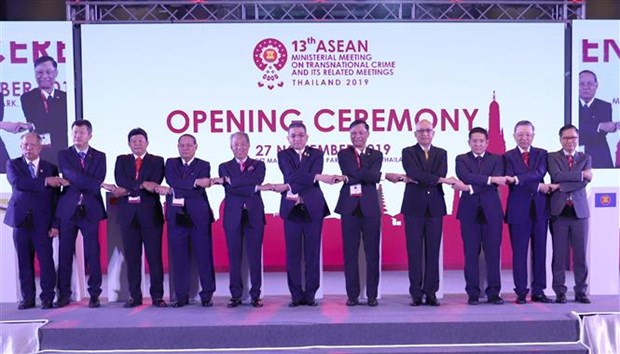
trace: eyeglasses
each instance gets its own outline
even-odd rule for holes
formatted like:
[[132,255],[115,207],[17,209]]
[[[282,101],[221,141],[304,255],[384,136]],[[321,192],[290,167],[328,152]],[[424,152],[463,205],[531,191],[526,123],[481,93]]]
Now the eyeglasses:
[[577,140],[578,138],[578,136],[570,136],[568,137],[562,137],[561,139],[565,141]]
[[425,133],[429,134],[433,132],[433,129],[418,129],[420,130],[416,130],[416,132],[421,134]]

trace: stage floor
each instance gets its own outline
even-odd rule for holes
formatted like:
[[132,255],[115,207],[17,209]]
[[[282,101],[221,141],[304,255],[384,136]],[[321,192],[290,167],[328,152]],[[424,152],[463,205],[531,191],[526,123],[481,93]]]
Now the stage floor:
[[[47,310],[35,309],[18,311],[14,303],[0,303],[1,320],[33,320],[44,319],[50,322],[41,328],[41,349],[88,350],[103,349],[119,351],[138,349],[202,349],[210,351],[238,348],[246,352],[297,351],[350,353],[373,352],[389,353],[412,352],[556,352],[560,353],[583,352],[583,348],[578,344],[580,332],[577,313],[599,313],[620,312],[620,298],[616,296],[592,296],[593,303],[588,305],[573,303],[571,293],[567,305],[531,303],[524,305],[514,304],[515,295],[511,291],[511,272],[503,272],[505,304],[500,306],[482,302],[477,306],[467,305],[463,289],[462,272],[446,272],[444,279],[446,296],[441,300],[441,307],[411,307],[406,292],[408,284],[405,272],[384,272],[382,281],[383,295],[379,306],[374,308],[366,306],[347,307],[343,289],[335,294],[329,289],[345,288],[341,272],[327,272],[323,280],[325,296],[317,307],[288,308],[289,297],[285,295],[265,295],[263,308],[257,309],[247,304],[234,309],[227,308],[227,282],[225,273],[218,276],[218,292],[212,308],[202,308],[197,301],[183,308],[153,308],[148,300],[141,306],[131,309],[124,309],[121,302],[103,302],[100,309],[87,308],[87,300],[74,303],[62,309]],[[286,282],[281,273],[266,273],[266,283]],[[388,289],[399,289],[399,294],[394,294]],[[457,290],[458,294],[450,293],[451,289]]]

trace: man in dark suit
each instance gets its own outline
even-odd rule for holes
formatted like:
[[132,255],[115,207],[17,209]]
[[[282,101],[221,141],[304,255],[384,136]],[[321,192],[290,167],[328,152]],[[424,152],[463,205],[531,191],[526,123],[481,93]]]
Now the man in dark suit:
[[509,225],[511,243],[513,255],[513,277],[517,296],[516,304],[525,304],[528,291],[528,262],[527,257],[530,244],[532,252],[532,271],[533,275],[531,293],[531,301],[547,303],[552,301],[543,293],[546,286],[546,248],[549,211],[547,194],[550,186],[545,184],[543,179],[547,171],[547,151],[531,146],[535,134],[533,124],[527,120],[516,122],[513,135],[518,147],[506,152],[504,156],[505,173],[510,187],[505,220]]
[[446,178],[447,170],[447,150],[431,145],[434,135],[433,124],[427,120],[421,120],[416,125],[415,136],[418,144],[402,149],[402,164],[410,183],[406,184],[401,210],[405,218],[406,243],[408,258],[409,290],[412,306],[420,306],[423,302],[423,295],[428,306],[440,306],[435,293],[439,290],[439,254],[441,245],[443,216],[447,214],[442,183],[454,184],[457,180],[453,177]]
[[178,141],[178,149],[180,157],[167,159],[165,166],[165,179],[170,188],[160,187],[156,190],[167,194],[166,200],[167,206],[166,214],[168,229],[168,241],[172,256],[175,294],[177,300],[172,303],[172,307],[181,307],[189,304],[190,250],[197,262],[201,287],[200,297],[202,306],[209,307],[213,306],[212,297],[216,288],[212,244],[212,237],[211,228],[213,220],[213,215],[205,189],[211,186],[210,171],[210,166],[208,162],[195,157],[197,146],[195,137],[189,134],[183,134]]
[[41,154],[42,158],[55,164],[58,163],[58,153],[68,145],[67,122],[67,98],[65,92],[55,88],[55,81],[58,74],[57,63],[51,56],[42,56],[34,61],[35,77],[39,87],[25,93],[21,97],[21,104],[24,115],[27,121],[33,125],[35,130],[41,135],[43,144],[43,149]]
[[127,263],[127,273],[131,298],[125,303],[123,307],[131,308],[142,304],[141,280],[142,252],[143,244],[149,268],[150,276],[150,293],[153,307],[167,307],[164,300],[163,279],[162,246],[163,214],[159,194],[154,191],[164,179],[164,161],[162,157],[146,153],[149,142],[147,132],[140,128],[135,128],[128,133],[128,144],[133,154],[118,155],[115,166],[115,179],[118,187],[113,194],[118,197],[119,213],[125,256]]
[[251,289],[250,287],[251,304],[255,307],[262,307],[262,302],[260,297],[262,281],[262,246],[265,222],[264,207],[260,191],[264,189],[262,185],[265,177],[266,169],[264,162],[249,158],[248,153],[250,146],[249,136],[243,132],[238,132],[231,135],[231,149],[235,158],[219,165],[219,175],[225,189],[223,220],[229,256],[230,286],[231,298],[227,306],[233,308],[241,305],[243,286],[241,271],[242,251],[246,252],[250,271]]
[[[288,285],[292,298],[289,307],[295,307],[302,305],[317,306],[315,294],[320,285],[320,256],[322,229],[324,217],[330,214],[329,210],[318,182],[336,183],[336,176],[325,175],[321,174],[323,167],[323,151],[307,146],[308,135],[304,124],[300,122],[292,122],[288,128],[288,139],[290,147],[279,152],[278,157],[279,167],[284,177],[284,184],[270,186],[273,190],[282,194],[279,214],[284,221]],[[306,286],[302,286],[302,248],[305,269],[304,280]]]
[[592,168],[613,168],[611,153],[606,137],[608,133],[613,133],[617,131],[617,126],[616,122],[612,122],[612,109],[611,104],[595,97],[598,86],[597,77],[595,73],[589,70],[582,70],[579,75],[579,90],[580,104],[579,113],[580,145],[585,145],[585,153],[592,157]]
[[92,136],[92,124],[87,120],[77,120],[72,123],[73,146],[59,152],[58,160],[60,172],[65,179],[69,181],[70,185],[64,188],[60,196],[56,214],[60,222],[58,281],[58,294],[57,307],[63,307],[69,304],[71,295],[72,264],[75,251],[75,244],[78,232],[81,231],[84,242],[86,263],[89,271],[88,290],[90,297],[88,307],[95,308],[100,306],[99,298],[102,280],[100,258],[100,246],[98,236],[99,222],[106,218],[106,214],[100,188],[112,191],[114,186],[103,183],[106,173],[106,157],[104,153],[95,149],[88,144]]
[[40,269],[41,303],[41,309],[51,309],[55,295],[56,273],[53,259],[52,238],[58,236],[58,224],[54,216],[59,186],[68,184],[58,176],[58,167],[40,158],[40,153],[42,148],[40,137],[35,133],[28,133],[22,136],[20,146],[23,156],[6,162],[7,178],[12,187],[12,193],[4,219],[4,223],[13,228],[13,237],[18,259],[19,277],[22,299],[18,305],[18,309],[34,308],[36,295],[34,258],[35,252],[38,259]]
[[480,290],[479,271],[479,261],[480,249],[484,250],[486,265],[488,286],[485,292],[489,303],[498,304],[503,304],[503,300],[500,296],[501,285],[500,272],[500,249],[502,234],[502,227],[503,213],[498,191],[498,185],[506,185],[506,180],[501,156],[487,152],[488,142],[488,134],[486,130],[477,126],[470,130],[468,141],[471,151],[456,157],[456,172],[459,180],[452,187],[461,191],[457,215],[460,222],[465,254],[465,269],[466,291],[468,295],[468,304],[476,306],[479,302]]
[[354,306],[359,304],[360,286],[358,258],[361,238],[363,240],[366,261],[366,287],[368,305],[373,307],[378,305],[377,297],[380,274],[380,244],[381,208],[376,185],[381,179],[382,153],[367,146],[367,140],[369,136],[369,126],[364,120],[356,120],[348,126],[352,145],[338,152],[338,162],[345,181],[341,189],[335,212],[341,215],[345,275],[347,298],[346,306]]
[[579,129],[569,124],[561,128],[559,132],[562,150],[548,154],[548,166],[554,191],[551,195],[551,218],[553,249],[552,269],[553,277],[552,287],[556,294],[556,303],[566,303],[565,268],[570,245],[574,251],[572,255],[575,283],[574,289],[576,302],[585,303],[591,303],[586,294],[587,288],[587,273],[586,252],[588,231],[589,211],[586,190],[586,186],[592,179],[592,158],[587,154],[576,151],[579,141]]

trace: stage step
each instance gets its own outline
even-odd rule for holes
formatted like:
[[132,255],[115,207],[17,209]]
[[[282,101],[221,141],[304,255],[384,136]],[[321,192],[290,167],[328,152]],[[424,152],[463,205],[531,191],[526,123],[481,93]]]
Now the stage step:
[[248,304],[232,309],[226,307],[227,297],[214,298],[214,307],[204,308],[197,302],[181,308],[153,308],[147,300],[144,305],[131,309],[122,308],[122,303],[104,303],[100,309],[89,309],[86,301],[74,303],[62,309],[17,311],[14,304],[0,304],[3,317],[19,320],[47,318],[50,322],[40,329],[41,350],[107,350],[204,349],[212,351],[234,348],[255,353],[261,348],[272,350],[288,348],[296,352],[321,353],[452,353],[456,352],[473,353],[586,353],[584,347],[579,344],[579,320],[573,312],[618,311],[617,296],[593,296],[593,304],[587,305],[570,302],[564,305],[532,303],[517,305],[508,301],[504,305],[482,304],[475,306],[467,305],[463,295],[451,295],[441,299],[441,307],[411,307],[407,296],[383,296],[378,307],[361,306],[347,307],[343,296],[326,296],[317,307],[302,306],[289,309],[287,296],[271,296],[264,299],[264,308],[256,309]]

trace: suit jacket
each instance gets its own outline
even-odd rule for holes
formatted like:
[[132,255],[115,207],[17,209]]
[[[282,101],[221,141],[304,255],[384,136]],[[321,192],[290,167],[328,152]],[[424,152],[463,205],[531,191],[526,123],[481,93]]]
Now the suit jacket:
[[[118,199],[120,223],[127,225],[137,218],[141,226],[158,226],[163,224],[163,213],[159,194],[150,192],[145,189],[141,189],[140,186],[144,181],[154,182],[160,185],[164,177],[164,161],[162,157],[147,153],[143,159],[137,180],[135,174],[135,159],[134,154],[118,155],[115,166],[115,180],[117,185],[126,189],[131,194]],[[140,197],[140,203],[128,203],[130,197]]]
[[[187,214],[195,227],[207,227],[214,221],[212,210],[205,189],[194,185],[197,178],[210,178],[210,163],[195,157],[185,172],[184,163],[181,157],[167,159],[165,166],[165,178],[168,185],[172,188],[175,194],[166,196],[167,209],[166,214],[168,222],[176,223],[177,214]],[[184,206],[174,206],[172,203],[173,198],[184,198]]]
[[577,218],[581,219],[590,217],[586,192],[585,188],[589,182],[586,180],[582,179],[582,171],[592,168],[592,159],[587,153],[576,152],[574,156],[573,168],[569,170],[568,160],[562,149],[560,151],[549,153],[548,158],[549,173],[551,177],[551,182],[560,184],[560,188],[551,194],[551,215],[556,216],[560,215],[565,206],[570,195],[571,197]]
[[543,220],[549,217],[548,197],[544,194],[537,191],[539,183],[544,183],[544,177],[547,172],[547,151],[539,148],[531,147],[529,155],[529,167],[525,165],[519,148],[518,147],[506,152],[504,156],[505,176],[516,176],[519,183],[510,185],[506,213],[506,222],[511,224],[514,223],[521,223],[533,217],[533,220]]
[[81,165],[80,158],[74,146],[70,147],[59,152],[58,158],[60,172],[64,178],[70,181],[70,185],[63,188],[59,199],[57,211],[57,216],[62,219],[70,219],[74,216],[81,194],[82,196],[82,205],[84,205],[87,219],[92,222],[96,222],[107,217],[100,189],[106,174],[106,157],[104,153],[89,146],[85,161],[85,168],[83,169]]
[[461,192],[457,214],[457,219],[469,222],[475,222],[478,218],[478,214],[479,208],[481,208],[487,221],[503,219],[503,212],[498,190],[498,186],[494,184],[487,184],[489,176],[504,176],[504,171],[502,157],[491,153],[487,151],[484,155],[479,169],[474,153],[470,152],[457,156],[456,161],[456,171],[457,177],[465,183],[471,185],[473,189],[473,194],[468,191]]
[[45,177],[58,176],[58,168],[54,165],[41,159],[38,166],[37,176],[34,179],[31,175],[26,161],[23,157],[19,157],[6,162],[7,178],[12,187],[12,193],[4,219],[5,224],[15,228],[20,226],[28,219],[38,225],[44,226],[48,229],[52,227],[59,227],[54,217],[59,189],[45,186]]
[[424,151],[420,145],[416,144],[402,150],[402,161],[403,167],[408,177],[416,181],[416,183],[407,183],[405,189],[401,210],[401,214],[411,214],[422,217],[428,215],[432,217],[438,217],[446,215],[446,207],[442,185],[438,180],[441,177],[446,177],[447,173],[447,154],[446,150],[433,146],[430,147],[428,161],[425,157]]
[[230,183],[224,184],[225,192],[223,223],[225,228],[241,225],[242,213],[246,208],[251,225],[265,225],[264,206],[260,191],[256,191],[255,187],[262,184],[264,180],[266,172],[266,168],[264,162],[252,159],[248,157],[245,162],[245,167],[242,173],[239,163],[234,158],[227,162],[220,164],[218,171],[220,177],[229,177]]
[[[278,165],[284,177],[284,182],[290,185],[292,193],[300,196],[309,212],[310,216],[313,221],[319,220],[330,214],[318,181],[314,181],[315,174],[321,174],[323,169],[323,151],[307,146],[302,155],[301,162],[299,156],[293,148],[288,148],[278,152]],[[294,207],[296,202],[286,198],[287,193],[283,192],[281,197],[280,214],[282,218],[287,218]]]
[[[364,216],[381,216],[381,211],[380,204],[376,187],[376,184],[380,182],[383,157],[381,152],[368,147],[359,157],[360,161],[360,166],[358,167],[357,153],[352,145],[347,148],[340,150],[338,154],[338,162],[343,175],[347,176],[348,182],[343,184],[335,210],[336,213],[343,215],[351,215],[359,205]],[[361,184],[362,197],[352,197],[350,191],[351,186]]]
[[612,108],[611,103],[595,98],[588,109],[580,105],[579,114],[579,137],[580,145],[585,145],[585,153],[592,157],[592,168],[613,168],[613,164],[610,149],[606,138],[607,132],[598,132],[598,124],[604,122],[610,122],[612,119]]
[[67,111],[67,98],[65,92],[55,88],[53,99],[47,102],[48,108],[46,112],[44,100],[40,89],[36,88],[21,95],[21,104],[24,115],[27,121],[34,124],[36,133],[43,134],[50,133],[52,146],[45,146],[41,153],[43,158],[53,163],[59,163],[58,158],[58,153],[65,148],[68,144]]

